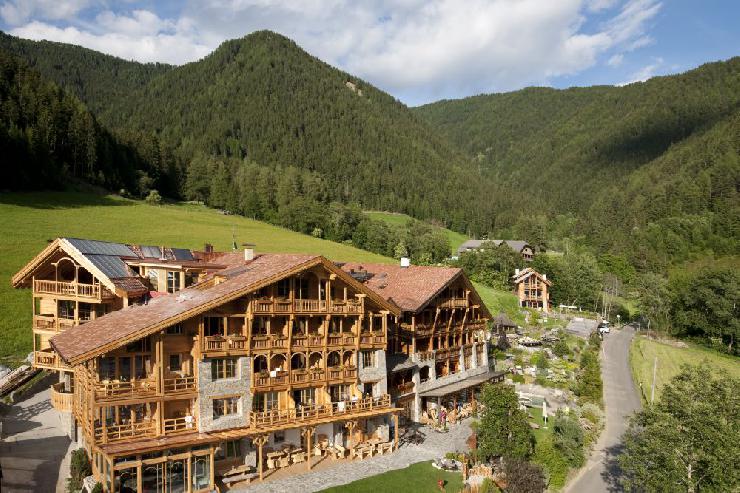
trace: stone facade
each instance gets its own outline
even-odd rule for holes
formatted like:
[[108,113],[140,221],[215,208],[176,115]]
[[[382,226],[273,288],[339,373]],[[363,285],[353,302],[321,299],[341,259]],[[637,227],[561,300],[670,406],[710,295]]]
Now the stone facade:
[[[199,408],[198,419],[198,430],[205,432],[240,427],[249,427],[249,418],[252,402],[250,391],[251,381],[251,358],[241,356],[237,361],[236,378],[212,380],[211,367],[211,359],[205,359],[198,362],[198,404]],[[238,412],[232,416],[225,416],[215,419],[213,417],[213,399],[222,396],[234,396],[239,395]]]
[[358,355],[358,377],[361,384],[368,383],[373,383],[373,395],[377,397],[387,393],[388,387],[387,383],[386,354],[385,350],[375,350],[375,365],[370,367],[364,367],[361,354]]

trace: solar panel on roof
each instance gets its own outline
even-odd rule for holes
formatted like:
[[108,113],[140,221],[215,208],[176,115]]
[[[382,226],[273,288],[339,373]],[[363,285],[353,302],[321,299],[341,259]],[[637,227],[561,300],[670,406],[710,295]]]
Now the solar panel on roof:
[[190,250],[186,249],[176,248],[171,249],[176,260],[181,260],[188,261],[195,260]]
[[115,278],[130,277],[131,274],[126,264],[117,256],[105,255],[86,255],[89,261],[99,269],[103,274],[112,279]]
[[159,247],[153,246],[141,246],[142,255],[146,258],[161,258],[161,251]]
[[67,241],[79,251],[83,254],[122,256],[136,256],[134,252],[126,245],[118,243],[107,242],[103,241],[72,238],[66,238]]

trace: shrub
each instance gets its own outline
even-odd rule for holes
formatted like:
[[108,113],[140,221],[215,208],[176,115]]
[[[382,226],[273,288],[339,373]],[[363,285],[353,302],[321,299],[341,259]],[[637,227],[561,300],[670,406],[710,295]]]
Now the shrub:
[[523,375],[516,374],[512,376],[512,381],[515,383],[525,384],[525,379]]
[[554,345],[553,350],[553,354],[561,358],[566,357],[564,356],[570,355],[571,352],[565,340],[561,339]]
[[68,493],[74,493],[79,492],[82,487],[82,483],[84,478],[92,474],[91,465],[85,449],[80,448],[73,451],[71,455],[70,468],[70,476],[67,482],[67,489]]
[[504,472],[506,476],[507,488],[507,492],[516,493],[542,493],[545,488],[545,481],[542,467],[536,464],[522,460],[507,458],[504,463]]
[[499,491],[495,484],[491,478],[485,478],[481,484],[478,491],[480,493],[496,493]]
[[162,201],[162,198],[158,191],[154,189],[153,189],[149,191],[149,193],[145,199],[146,203],[152,205],[160,205]]
[[555,448],[559,451],[571,466],[577,468],[583,465],[585,459],[584,454],[584,435],[583,430],[577,418],[574,416],[567,415],[560,411],[558,411],[552,422],[553,426],[553,440]]
[[544,467],[546,474],[548,487],[553,490],[557,490],[563,487],[565,483],[569,469],[569,464],[554,446],[551,436],[547,436],[538,441],[532,461]]

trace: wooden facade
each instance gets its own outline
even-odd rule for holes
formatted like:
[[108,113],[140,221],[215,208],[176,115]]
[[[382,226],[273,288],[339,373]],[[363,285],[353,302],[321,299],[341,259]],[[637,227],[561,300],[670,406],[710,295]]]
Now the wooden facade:
[[519,306],[539,310],[547,314],[550,309],[550,289],[552,282],[548,280],[546,275],[538,272],[531,268],[521,270],[517,269],[514,276],[512,278],[515,286],[514,291],[519,300]]

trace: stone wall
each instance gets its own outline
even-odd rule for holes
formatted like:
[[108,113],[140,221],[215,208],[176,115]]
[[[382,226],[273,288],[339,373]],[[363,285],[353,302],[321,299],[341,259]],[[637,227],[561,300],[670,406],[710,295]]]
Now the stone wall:
[[[203,432],[219,430],[237,427],[245,427],[249,425],[249,418],[251,407],[251,395],[249,391],[251,383],[251,358],[241,356],[237,361],[236,378],[212,380],[211,375],[211,359],[202,360],[198,362],[198,403],[199,407],[198,420],[198,429]],[[240,395],[237,415],[213,418],[213,399],[222,396],[233,396]]]
[[368,383],[373,383],[374,396],[379,396],[388,393],[386,362],[386,352],[383,350],[377,350],[375,353],[375,365],[371,367],[363,367],[362,355],[358,353],[358,377],[361,384]]

